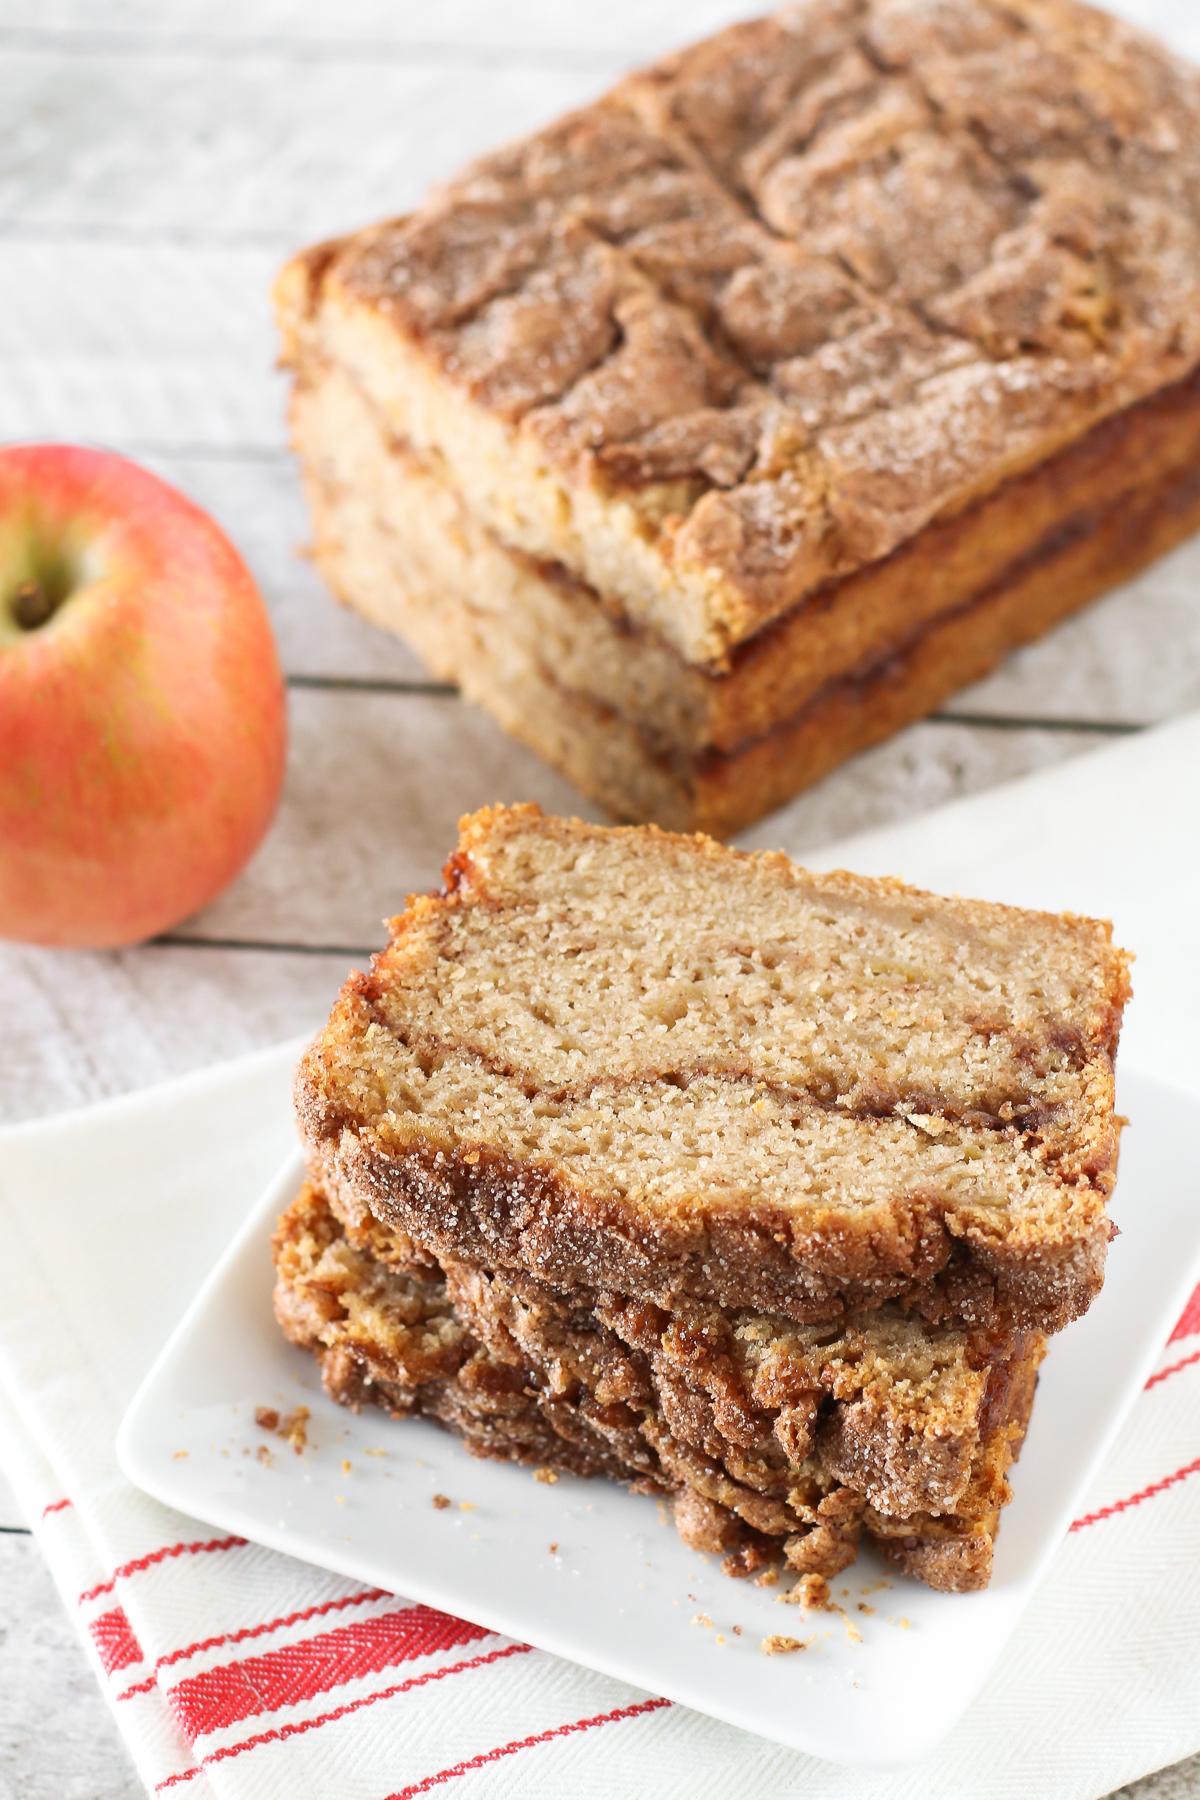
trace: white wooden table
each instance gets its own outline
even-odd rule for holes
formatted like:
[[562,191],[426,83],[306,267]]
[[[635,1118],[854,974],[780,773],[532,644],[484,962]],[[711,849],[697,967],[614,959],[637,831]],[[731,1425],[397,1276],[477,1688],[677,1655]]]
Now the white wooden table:
[[[272,833],[241,880],[212,907],[151,946],[106,954],[65,954],[0,945],[0,1119],[21,1119],[88,1102],[317,1025],[347,970],[366,956],[409,891],[434,886],[459,813],[484,801],[521,798],[596,816],[565,783],[429,676],[412,654],[338,610],[300,552],[307,527],[287,448],[266,289],[283,255],[303,242],[405,207],[467,156],[533,126],[599,90],[624,67],[755,8],[726,0],[444,0],[436,7],[398,0],[116,0],[0,0],[0,441],[60,439],[105,444],[137,457],[213,511],[245,554],[269,602],[291,691],[291,750],[285,799]],[[745,837],[795,852],[988,785],[1200,705],[1200,542],[1187,546],[954,701],[944,713],[856,760]],[[134,1800],[142,1791],[11,1496],[0,1479],[0,1800]],[[1200,59],[1200,8],[1191,0],[1122,0],[1121,7]],[[1200,1797],[1200,1759],[1121,1792]]]

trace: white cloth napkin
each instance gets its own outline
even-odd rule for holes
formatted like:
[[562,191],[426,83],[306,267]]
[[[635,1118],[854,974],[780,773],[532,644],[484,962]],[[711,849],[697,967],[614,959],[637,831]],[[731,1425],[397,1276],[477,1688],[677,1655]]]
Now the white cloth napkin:
[[113,1103],[0,1135],[0,1458],[22,1500],[147,1786],[153,1793],[312,1800],[395,1800],[445,1786],[459,1800],[502,1794],[604,1796],[639,1793],[773,1800],[802,1793],[827,1800],[944,1800],[1002,1792],[1013,1800],[1087,1800],[1200,1747],[1200,1292],[1186,1313],[1035,1602],[984,1693],[936,1756],[897,1775],[868,1775],[819,1763],[495,1635],[235,1539],[153,1502],[125,1482],[112,1454],[115,1429],[143,1371],[289,1141],[287,1090],[295,1045]]

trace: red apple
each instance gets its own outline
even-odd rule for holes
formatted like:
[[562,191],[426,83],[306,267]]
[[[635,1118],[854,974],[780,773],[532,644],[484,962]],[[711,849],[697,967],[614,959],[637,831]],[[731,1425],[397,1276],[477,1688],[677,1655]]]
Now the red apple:
[[241,558],[210,517],[155,476],[114,454],[58,444],[0,449],[0,936],[47,945],[116,946],[152,936],[212,900],[242,868],[273,817],[282,781],[286,731],[283,683],[265,606]]

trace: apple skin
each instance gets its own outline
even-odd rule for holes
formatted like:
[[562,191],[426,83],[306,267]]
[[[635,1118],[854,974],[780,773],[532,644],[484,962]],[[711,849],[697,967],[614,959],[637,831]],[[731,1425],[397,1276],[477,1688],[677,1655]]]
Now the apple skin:
[[[173,925],[214,898],[239,873],[271,822],[282,784],[286,745],[285,691],[265,604],[239,555],[208,515],[158,478],[116,454],[60,444],[0,449],[0,937],[38,944],[103,948],[138,942]],[[31,580],[66,594],[46,623],[22,630],[18,589]]]

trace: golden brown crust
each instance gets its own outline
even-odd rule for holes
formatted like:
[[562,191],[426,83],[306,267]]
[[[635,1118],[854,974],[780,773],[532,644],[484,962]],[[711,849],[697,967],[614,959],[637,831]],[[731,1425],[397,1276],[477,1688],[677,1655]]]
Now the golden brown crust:
[[[1194,73],[1125,25],[1070,0],[974,0],[968,7],[918,5],[915,0],[814,0],[769,19],[738,26],[625,82],[604,100],[474,165],[410,217],[360,234],[289,277],[286,306],[366,312],[438,382],[503,427],[522,466],[549,465],[570,504],[585,493],[631,509],[645,540],[612,588],[637,587],[633,564],[644,554],[679,604],[648,607],[689,659],[715,661],[831,579],[885,556],[935,518],[955,512],[1140,398],[1186,376],[1200,358],[1200,86]],[[302,272],[316,298],[296,301]]]
[[723,1305],[770,1309],[804,1323],[838,1319],[847,1308],[875,1307],[902,1295],[930,1318],[957,1317],[980,1324],[1056,1331],[1087,1310],[1101,1287],[1110,1227],[1103,1206],[1082,1202],[1074,1233],[1046,1245],[954,1241],[936,1210],[923,1214],[918,1203],[847,1217],[835,1208],[798,1226],[790,1210],[758,1205],[751,1217],[701,1204],[682,1217],[662,1209],[631,1209],[576,1186],[553,1171],[498,1159],[483,1148],[440,1151],[416,1142],[384,1146],[373,1132],[345,1121],[336,1139],[317,1135],[312,1125],[317,1078],[310,1051],[297,1082],[298,1119],[310,1169],[338,1197],[366,1198],[378,1218],[443,1253],[479,1258],[567,1287],[583,1282],[613,1286],[665,1304],[686,1295],[717,1297]]
[[685,822],[722,838],[737,832],[819,780],[846,759],[926,716],[960,688],[990,672],[1010,650],[1031,640],[1120,581],[1126,580],[1200,527],[1200,463],[1194,463],[1160,485],[1129,491],[1105,511],[1064,522],[1062,533],[1049,533],[1045,552],[1018,563],[991,589],[978,594],[857,677],[833,681],[797,715],[729,753],[714,752],[697,760],[686,788],[690,800]]
[[865,683],[892,659],[902,659],[928,627],[947,625],[969,611],[974,615],[969,638],[977,661],[962,675],[939,671],[940,679],[962,685],[1015,643],[1026,641],[1164,552],[1200,523],[1200,371],[1108,419],[1035,469],[1012,479],[953,518],[933,522],[885,559],[824,589],[735,651],[728,677],[708,677],[705,731],[716,752],[736,752],[773,727],[787,724],[838,677]]
[[[983,1569],[1008,1490],[1003,1477],[1019,1438],[1043,1345],[1039,1337],[1008,1339],[927,1327],[894,1309],[849,1320],[837,1330],[799,1330],[776,1318],[685,1305],[671,1312],[615,1294],[562,1290],[449,1257],[439,1262],[369,1218],[338,1221],[323,1195],[309,1185],[283,1216],[274,1237],[277,1317],[289,1339],[317,1353],[330,1394],[354,1408],[373,1401],[400,1415],[424,1412],[460,1434],[474,1454],[615,1477],[644,1490],[673,1493],[678,1529],[692,1548],[727,1551],[726,1572],[743,1575],[784,1554],[795,1571],[831,1576],[855,1560],[862,1525],[885,1544],[924,1555],[939,1586],[938,1563],[972,1545],[976,1573]],[[861,1454],[847,1459],[841,1426],[847,1419]]]
[[1041,1353],[999,1367],[994,1410],[987,1423],[992,1427],[987,1449],[977,1464],[972,1485],[974,1491],[958,1517],[914,1514],[907,1522],[885,1517],[869,1506],[864,1515],[864,1526],[887,1557],[900,1570],[943,1592],[971,1592],[987,1585],[991,1575],[994,1541],[1002,1509],[1012,1497],[1006,1473],[1018,1457],[1031,1416]]

